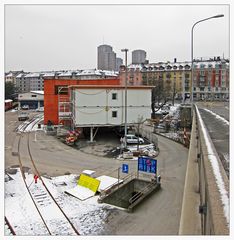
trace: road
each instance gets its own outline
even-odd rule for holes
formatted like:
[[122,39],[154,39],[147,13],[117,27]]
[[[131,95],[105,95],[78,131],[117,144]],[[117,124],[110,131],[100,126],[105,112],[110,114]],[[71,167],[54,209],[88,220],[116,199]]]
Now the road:
[[181,145],[173,142],[163,137],[159,137],[159,143],[160,153],[158,157],[157,156],[158,162],[159,173],[162,177],[162,188],[158,193],[153,195],[137,207],[133,213],[129,214],[125,212],[121,212],[113,219],[109,223],[111,230],[110,234],[121,235],[177,235],[178,233],[182,201],[186,167],[187,165],[187,157],[188,151]]
[[[158,157],[158,171],[162,178],[162,188],[157,194],[153,194],[141,204],[136,209],[133,213],[128,213],[122,210],[116,209],[110,214],[106,225],[106,235],[177,235],[178,233],[183,193],[186,168],[187,164],[188,150],[181,145],[163,137],[159,137],[159,143],[160,153]],[[125,161],[109,158],[100,157],[85,153],[65,145],[54,137],[45,135],[42,131],[35,133],[30,133],[30,146],[33,158],[40,172],[53,176],[63,175],[67,172],[78,174],[85,169],[90,169],[95,170],[97,176],[106,175],[117,177],[117,169],[124,163],[128,163],[130,172],[136,172],[137,166],[137,161],[130,160]],[[16,120],[16,113],[6,112],[6,122],[13,121],[11,125],[6,124],[5,143],[7,147],[5,150],[5,167],[18,164],[18,159],[10,154],[13,142],[16,134],[13,130],[19,124]],[[29,161],[26,142],[27,137],[24,132],[21,146],[20,153],[24,160],[24,165],[27,166]],[[122,172],[120,177],[126,176]]]
[[[222,117],[229,122],[229,106],[227,102],[223,103],[219,102],[215,103],[198,103],[198,107],[202,118],[208,130],[209,134],[218,153],[223,163],[227,173],[229,176],[229,124],[228,124],[221,120],[215,117],[210,111]],[[209,111],[206,110],[211,110]]]

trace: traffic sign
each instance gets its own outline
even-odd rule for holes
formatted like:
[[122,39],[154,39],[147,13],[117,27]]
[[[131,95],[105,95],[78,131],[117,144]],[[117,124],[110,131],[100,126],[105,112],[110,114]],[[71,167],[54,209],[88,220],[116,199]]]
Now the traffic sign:
[[122,172],[124,173],[128,173],[128,164],[122,164]]
[[152,173],[156,174],[157,170],[157,161],[156,159],[152,159],[148,157],[138,157],[138,171],[144,171],[142,172]]

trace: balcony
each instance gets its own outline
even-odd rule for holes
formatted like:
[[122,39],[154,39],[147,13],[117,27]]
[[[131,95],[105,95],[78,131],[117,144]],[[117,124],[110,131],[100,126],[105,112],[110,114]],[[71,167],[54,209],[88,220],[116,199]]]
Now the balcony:
[[59,112],[59,116],[61,120],[62,119],[69,118],[70,119],[72,115],[72,112]]

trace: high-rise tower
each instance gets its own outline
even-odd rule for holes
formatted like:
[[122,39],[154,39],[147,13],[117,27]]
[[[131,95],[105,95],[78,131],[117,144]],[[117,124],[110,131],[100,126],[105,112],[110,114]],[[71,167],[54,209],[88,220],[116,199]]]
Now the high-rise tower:
[[98,46],[98,61],[97,68],[102,70],[106,70],[115,71],[116,69],[116,53],[113,51],[111,46],[109,45],[102,45]]
[[138,64],[145,63],[146,59],[146,52],[143,50],[136,50],[132,51],[132,64]]

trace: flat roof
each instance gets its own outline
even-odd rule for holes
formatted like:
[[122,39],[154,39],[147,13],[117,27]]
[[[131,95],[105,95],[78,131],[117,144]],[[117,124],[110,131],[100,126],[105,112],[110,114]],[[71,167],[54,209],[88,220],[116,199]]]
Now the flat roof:
[[[104,89],[102,88],[107,89],[125,89],[125,86],[123,85],[71,85],[67,87],[71,88],[88,89]],[[151,89],[155,87],[156,86],[144,86],[140,85],[142,86],[127,86],[127,89],[136,89],[140,90],[147,89]]]
[[44,91],[40,90],[35,91],[37,90],[33,91],[29,91],[32,93],[44,95]]

